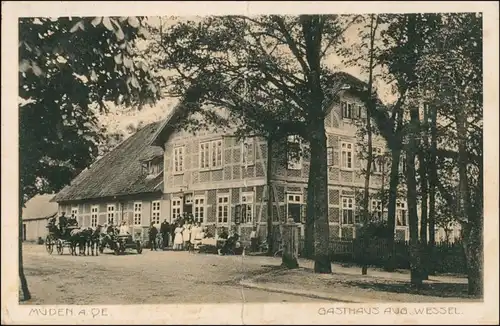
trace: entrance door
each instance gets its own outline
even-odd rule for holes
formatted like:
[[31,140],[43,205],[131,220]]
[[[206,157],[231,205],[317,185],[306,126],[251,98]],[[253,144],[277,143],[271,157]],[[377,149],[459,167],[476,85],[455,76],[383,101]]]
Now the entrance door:
[[191,194],[186,194],[184,197],[183,213],[192,214],[193,212],[193,195]]
[[289,203],[288,205],[288,209],[289,217],[293,218],[294,222],[296,223],[300,223],[301,221],[301,205],[297,203]]

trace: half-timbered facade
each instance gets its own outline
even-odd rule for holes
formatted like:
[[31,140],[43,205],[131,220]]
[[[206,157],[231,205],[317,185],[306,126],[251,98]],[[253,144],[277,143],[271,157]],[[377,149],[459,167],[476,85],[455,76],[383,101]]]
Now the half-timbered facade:
[[[197,220],[217,234],[223,226],[236,230],[246,242],[254,225],[263,240],[267,233],[267,192],[270,186],[272,192],[273,212],[272,217],[273,225],[277,226],[287,218],[291,218],[300,223],[304,222],[310,159],[306,154],[301,158],[286,154],[294,146],[304,147],[299,138],[292,135],[272,145],[271,169],[272,173],[269,185],[267,175],[268,153],[266,139],[256,137],[238,140],[229,132],[215,132],[203,131],[192,134],[186,131],[176,131],[172,126],[176,124],[175,112],[170,119],[165,121],[151,144],[164,148],[164,199],[169,221],[184,212],[191,212]],[[329,209],[330,233],[332,237],[354,238],[360,221],[357,213],[356,192],[364,186],[364,175],[360,172],[365,163],[358,159],[356,126],[360,119],[366,119],[366,112],[361,100],[350,91],[348,82],[333,95],[334,100],[327,109],[325,124],[327,134],[328,158]],[[380,191],[383,181],[387,185],[387,166],[376,159],[373,168],[375,172],[371,178],[371,192]],[[400,238],[407,238],[407,216],[405,202],[398,202],[397,232]],[[381,156],[386,147],[382,139],[374,137],[374,152]],[[380,202],[373,199],[370,205],[374,211],[380,210],[383,216]]]
[[[215,235],[224,227],[237,231],[244,241],[248,241],[252,227],[256,226],[261,240],[267,236],[268,204],[268,190],[272,190],[272,219],[274,239],[279,239],[279,224],[290,217],[299,223],[304,223],[310,162],[305,144],[295,134],[272,144],[271,157],[269,161],[267,140],[258,136],[239,140],[229,131],[223,132],[200,131],[195,134],[178,130],[177,125],[184,116],[183,109],[179,104],[164,121],[147,125],[74,179],[71,184],[59,192],[53,200],[59,202],[59,210],[76,216],[82,226],[93,226],[110,222],[118,223],[125,219],[133,228],[135,236],[146,238],[146,230],[151,222],[158,224],[165,219],[170,222],[184,212],[191,212],[195,219],[208,227]],[[364,187],[364,175],[360,172],[365,163],[357,156],[358,148],[357,124],[366,118],[366,111],[361,101],[350,88],[355,83],[359,90],[360,81],[347,74],[340,74],[343,81],[338,89],[330,93],[332,100],[326,108],[325,128],[327,133],[328,179],[328,213],[331,237],[354,238],[360,221],[357,209],[356,194]],[[381,189],[384,183],[387,188],[387,166],[375,159],[370,185],[371,191],[375,193]],[[397,238],[408,238],[408,216],[405,203],[401,201],[397,203],[396,218]],[[386,213],[380,202],[374,199],[369,203],[373,213],[383,218]],[[374,136],[374,153],[381,156],[385,150],[384,140]],[[287,155],[294,146],[304,149],[305,156]],[[267,178],[268,164],[271,177]]]

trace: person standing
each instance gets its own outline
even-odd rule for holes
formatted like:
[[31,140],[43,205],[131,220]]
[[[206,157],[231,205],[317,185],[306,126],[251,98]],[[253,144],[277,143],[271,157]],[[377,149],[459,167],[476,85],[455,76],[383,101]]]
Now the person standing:
[[190,249],[191,237],[191,228],[192,228],[191,224],[186,224],[182,233],[182,237],[184,242],[184,248],[185,250],[189,250]]
[[257,230],[255,226],[254,226],[250,235],[251,245],[251,250],[252,252],[256,252],[258,249],[258,243]]
[[199,245],[200,245],[203,238],[203,230],[200,222],[196,222],[192,229],[191,236],[192,241],[193,249],[198,249]]
[[151,251],[156,250],[157,250],[157,246],[156,239],[158,232],[157,228],[155,227],[154,222],[152,222],[148,232],[149,234],[149,239],[151,250]]
[[160,231],[163,241],[163,248],[160,248],[163,250],[168,247],[169,243],[169,240],[170,226],[166,219],[161,223],[160,230]]
[[175,235],[174,242],[174,250],[180,250],[182,249],[183,241],[183,237],[182,233],[183,231],[183,226],[182,228],[181,224],[178,224],[174,231]]
[[65,212],[62,212],[60,216],[59,217],[59,229],[62,235],[63,234],[65,233],[65,229],[67,224],[67,217],[65,216]]

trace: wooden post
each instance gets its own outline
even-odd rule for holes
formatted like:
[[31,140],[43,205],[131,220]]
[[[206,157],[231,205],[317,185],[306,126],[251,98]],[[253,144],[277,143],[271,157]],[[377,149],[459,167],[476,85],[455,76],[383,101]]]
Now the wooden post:
[[297,224],[292,219],[288,219],[286,223],[283,226],[283,230],[282,239],[283,243],[282,266],[291,269],[298,268],[298,253],[299,237]]

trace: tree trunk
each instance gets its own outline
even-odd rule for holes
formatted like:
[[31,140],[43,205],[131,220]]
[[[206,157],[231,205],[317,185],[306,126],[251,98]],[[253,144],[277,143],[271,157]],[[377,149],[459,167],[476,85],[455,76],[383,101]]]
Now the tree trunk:
[[468,294],[473,296],[482,297],[484,292],[483,277],[484,270],[483,261],[484,256],[483,247],[483,228],[482,223],[472,223],[464,227],[463,238],[464,253],[465,253],[467,265],[468,283]]
[[[367,256],[368,236],[366,232],[369,221],[369,188],[371,172],[371,169],[373,161],[372,130],[371,121],[371,115],[370,113],[374,105],[372,93],[373,83],[373,67],[374,53],[373,55],[376,26],[373,13],[370,17],[370,42],[369,65],[368,96],[369,101],[368,104],[371,108],[367,110],[367,116],[366,123],[368,143],[368,156],[366,168],[363,203],[363,226],[364,226],[362,234],[362,275],[367,275]],[[383,213],[383,206],[382,208],[382,215]]]
[[436,160],[437,152],[437,107],[433,104],[430,108],[429,118],[430,116],[430,130],[431,138],[428,163],[429,183],[429,214],[428,218],[429,232],[428,260],[427,269],[428,275],[435,275],[434,267],[435,235],[436,200],[437,178],[437,164]]
[[418,132],[418,111],[414,108],[410,108],[411,122],[410,121],[409,140],[408,147],[406,152],[407,158],[407,171],[406,175],[407,179],[407,199],[409,219],[410,248],[411,285],[419,287],[422,283],[420,272],[420,260],[418,232],[418,222],[417,199],[416,179],[415,162],[416,151],[417,149],[416,136]]
[[428,150],[427,125],[427,106],[424,104],[423,121],[424,121],[421,125],[422,128],[420,133],[422,141],[418,154],[420,164],[419,169],[421,192],[421,207],[420,230],[421,254],[422,252],[422,279],[427,280],[428,278],[427,265],[429,265],[427,246],[427,226],[428,222],[427,218],[428,210],[428,175],[426,151]]
[[388,213],[388,220],[387,222],[389,230],[390,235],[388,239],[389,256],[385,268],[385,270],[390,272],[394,271],[396,266],[395,255],[395,241],[394,237],[396,220],[395,222],[396,204],[398,191],[399,179],[399,164],[400,160],[401,150],[397,149],[393,149],[391,155],[391,167],[389,184]]
[[[313,205],[306,205],[306,216],[304,230],[304,240],[303,257],[305,258],[312,259],[314,256],[314,250],[315,218],[315,213]],[[315,199],[313,191],[313,186],[315,182],[315,177],[311,168],[310,169],[308,178],[307,197],[307,203],[313,203]],[[311,156],[311,167],[313,160]]]
[[[471,208],[470,203],[471,199],[467,171],[468,160],[467,149],[467,123],[465,113],[463,108],[457,108],[456,113],[456,120],[458,140],[458,148],[459,152],[458,157],[459,181],[459,207],[458,212],[461,220],[466,221],[464,228],[464,241],[463,241],[467,264],[468,280],[468,291],[470,295],[483,296],[483,290],[483,217],[482,205],[478,205],[475,210]],[[480,164],[480,168],[479,177],[481,186],[482,172],[482,167]]]
[[311,160],[308,189],[308,198],[312,198],[307,207],[308,211],[312,213],[314,218],[314,273],[332,273],[329,251],[329,232],[328,209],[327,148],[327,142],[323,119],[317,119],[311,129],[311,139],[310,143],[311,155]]
[[[18,240],[19,246],[18,259],[19,257],[18,269],[22,294],[23,295],[22,300],[20,297],[20,301],[26,301],[31,299],[31,295],[28,286],[26,278],[24,273],[23,262],[23,256],[22,252],[23,242],[23,235],[22,218],[19,218],[19,231]],[[22,209],[19,211],[22,212]]]
[[272,163],[273,151],[272,144],[274,139],[270,135],[267,142],[267,171],[266,175],[268,192],[267,193],[267,244],[268,242],[267,255],[272,256],[274,251],[273,244],[273,209],[274,197],[272,185],[272,167],[273,161]]

